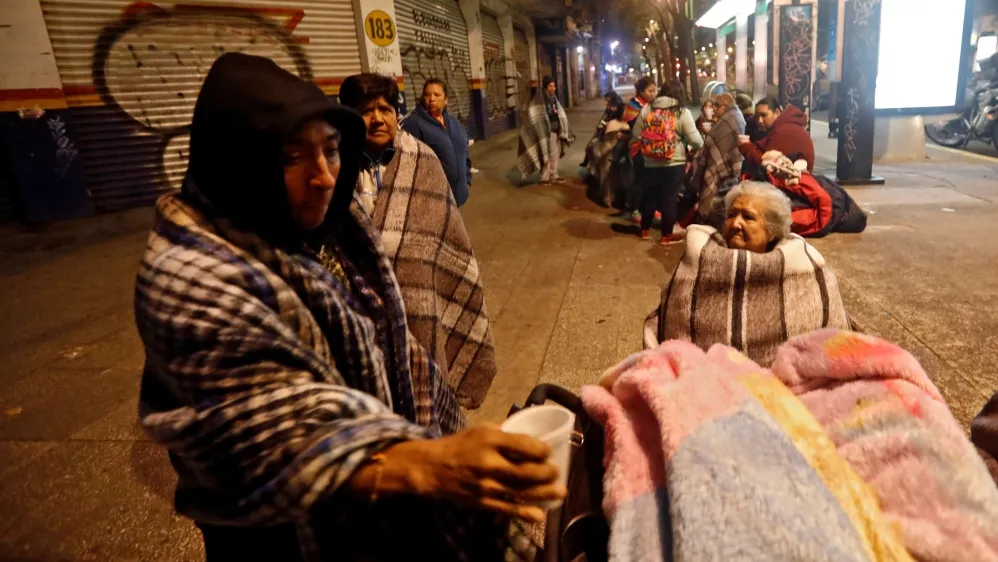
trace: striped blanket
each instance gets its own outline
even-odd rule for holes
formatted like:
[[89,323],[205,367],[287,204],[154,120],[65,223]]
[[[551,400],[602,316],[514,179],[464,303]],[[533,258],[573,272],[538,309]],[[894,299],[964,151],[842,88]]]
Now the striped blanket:
[[645,320],[644,343],[646,349],[657,347],[663,341],[677,339],[689,341],[704,349],[718,343],[735,347],[761,365],[770,366],[779,346],[794,336],[829,327],[847,329],[849,324],[834,274],[827,268],[820,253],[797,235],[792,235],[765,254],[727,248],[722,236],[710,226],[691,225],[687,230],[685,254],[663,291],[660,306]]
[[849,332],[826,330],[792,340],[781,349],[772,371],[763,369],[730,347],[714,346],[706,353],[686,342],[675,341],[630,357],[607,373],[599,386],[584,386],[581,395],[586,411],[606,429],[604,507],[611,528],[610,559],[616,561],[792,560],[797,561],[981,561],[998,559],[998,489],[934,386],[910,354],[885,341]]
[[721,116],[712,126],[710,131],[704,141],[704,145],[697,153],[694,159],[687,188],[683,198],[684,202],[683,209],[691,209],[695,203],[700,220],[718,229],[723,221],[723,195],[735,184],[739,181],[743,162],[743,157],[738,147],[738,136],[744,134],[746,125],[744,117],[736,107]]
[[490,322],[487,314],[480,271],[464,223],[437,157],[430,148],[405,131],[399,131],[395,141],[395,154],[385,171],[385,187],[379,195],[372,216],[374,224],[380,232],[385,254],[393,266],[403,298],[409,330],[429,352],[462,406],[473,409],[481,405],[497,371]]
[[[520,129],[517,164],[517,168],[522,178],[541,171],[550,158],[550,138],[552,133],[551,126],[546,109],[543,90],[539,89],[528,107],[527,120]],[[575,139],[571,133],[567,115],[560,103],[556,101],[558,110],[559,124],[559,144],[562,155]]]

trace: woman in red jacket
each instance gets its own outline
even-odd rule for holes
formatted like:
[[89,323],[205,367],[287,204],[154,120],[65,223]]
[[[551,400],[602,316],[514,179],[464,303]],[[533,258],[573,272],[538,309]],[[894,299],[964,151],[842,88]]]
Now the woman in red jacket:
[[797,153],[803,154],[802,158],[807,161],[807,170],[813,173],[815,157],[815,149],[807,127],[809,117],[793,105],[784,108],[776,98],[768,97],[756,103],[756,116],[760,128],[766,131],[766,136],[755,144],[743,135],[740,140],[739,149],[746,159],[757,165],[761,165],[764,154],[770,151],[778,151],[787,155]]

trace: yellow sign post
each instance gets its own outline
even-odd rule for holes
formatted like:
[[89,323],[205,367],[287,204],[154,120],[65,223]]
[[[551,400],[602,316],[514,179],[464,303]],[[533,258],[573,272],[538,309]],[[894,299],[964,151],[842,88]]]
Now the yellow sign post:
[[373,10],[366,15],[365,22],[365,32],[367,37],[376,45],[382,47],[388,46],[395,42],[397,33],[395,23],[391,17],[383,11],[379,10]]

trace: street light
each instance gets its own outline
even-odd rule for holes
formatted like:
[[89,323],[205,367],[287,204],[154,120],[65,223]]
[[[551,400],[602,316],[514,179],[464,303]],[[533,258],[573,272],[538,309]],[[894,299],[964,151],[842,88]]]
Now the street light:
[[615,50],[619,44],[619,41],[615,40],[610,44],[611,52],[611,58],[613,55]]
[[583,52],[583,45],[582,47],[581,45],[577,47],[577,52],[578,54],[582,54]]

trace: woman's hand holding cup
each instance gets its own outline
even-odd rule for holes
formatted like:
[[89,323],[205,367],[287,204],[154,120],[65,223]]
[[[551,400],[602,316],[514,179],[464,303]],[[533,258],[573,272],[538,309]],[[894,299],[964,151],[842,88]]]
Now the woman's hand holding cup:
[[549,501],[563,499],[566,493],[564,486],[558,483],[558,468],[549,462],[550,446],[534,437],[505,433],[493,425],[471,429],[451,436],[431,440],[400,443],[386,451],[386,472],[390,459],[394,470],[406,470],[407,491],[418,496],[430,497],[468,507],[491,511],[535,522],[543,521],[546,512],[537,504]]

